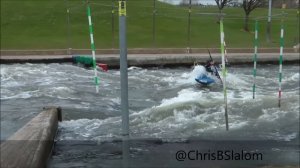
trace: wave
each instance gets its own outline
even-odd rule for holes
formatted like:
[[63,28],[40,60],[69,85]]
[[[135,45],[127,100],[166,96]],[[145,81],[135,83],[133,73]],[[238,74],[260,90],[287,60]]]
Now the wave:
[[[278,95],[278,79],[273,75],[266,77],[257,76],[257,90],[256,99],[252,99],[252,77],[248,70],[238,69],[227,74],[227,89],[229,123],[230,131],[225,131],[224,106],[224,94],[220,85],[209,87],[193,87],[196,83],[195,78],[198,74],[205,73],[205,68],[199,65],[191,69],[142,69],[135,67],[129,68],[130,104],[130,120],[130,133],[134,137],[173,139],[196,137],[211,139],[269,139],[289,141],[298,137],[299,111],[299,73],[292,71],[284,76],[283,83],[282,107],[277,109]],[[78,109],[85,111],[91,110],[91,108],[100,109],[106,112],[119,111],[120,106],[119,85],[120,72],[114,69],[108,73],[101,72],[101,94],[95,94],[92,80],[88,81],[93,75],[93,70],[88,70],[71,65],[64,65],[54,64],[44,65],[27,64],[1,67],[1,100],[11,100],[26,101],[31,98],[44,97],[41,101],[37,99],[37,103],[51,103],[66,99],[75,100],[76,106],[72,103],[65,105],[69,110]],[[121,137],[121,116],[114,117],[120,113],[100,116],[105,119],[83,119],[64,121],[58,125],[61,132],[57,139],[80,140],[106,140]],[[70,118],[74,117],[74,113],[69,113]],[[266,67],[266,73],[271,71]],[[139,103],[144,105],[139,107]]]
[[[204,93],[200,91],[196,92],[191,89],[184,89],[179,92],[177,97],[162,100],[160,104],[140,111],[131,111],[130,116],[130,122],[131,134],[133,137],[150,138],[161,138],[167,140],[178,139],[179,136],[182,140],[192,137],[225,139],[270,140],[280,140],[289,141],[297,137],[297,128],[286,126],[292,124],[297,125],[299,117],[299,105],[296,96],[287,103],[280,109],[275,107],[277,102],[276,97],[266,96],[261,96],[254,100],[249,96],[242,99],[231,97],[229,96],[228,110],[229,114],[229,123],[230,131],[226,133],[225,129],[224,108],[223,99],[220,93]],[[66,121],[61,124],[62,129],[67,132],[70,137],[81,137],[84,139],[89,139],[106,140],[120,137],[121,133],[121,117],[114,117],[101,120],[81,120]],[[286,132],[286,128],[292,129]],[[88,127],[92,130],[87,131]],[[92,132],[96,129],[97,133]]]
[[16,93],[16,90],[7,89],[1,88],[1,100],[18,99],[25,99],[41,97],[51,97],[61,99],[68,99],[79,100],[80,98],[75,96],[74,93],[76,93],[75,91],[68,87],[58,86],[60,87],[48,87],[42,88],[44,87],[39,87],[38,89],[29,91],[22,91],[18,90]]

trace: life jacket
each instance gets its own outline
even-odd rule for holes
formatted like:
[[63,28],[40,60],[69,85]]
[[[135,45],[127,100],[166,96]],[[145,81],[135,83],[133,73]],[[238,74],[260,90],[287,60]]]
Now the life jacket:
[[213,72],[212,65],[208,64],[207,65],[206,63],[205,68],[207,72]]

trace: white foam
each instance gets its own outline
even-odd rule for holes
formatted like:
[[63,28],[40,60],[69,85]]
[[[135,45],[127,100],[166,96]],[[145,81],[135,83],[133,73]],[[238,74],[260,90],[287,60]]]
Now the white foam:
[[199,101],[202,96],[202,92],[197,92],[191,89],[184,89],[178,92],[178,96],[173,98],[167,99],[163,99],[161,103],[158,107],[166,106],[169,105],[173,105],[179,103],[183,104],[184,103],[197,100],[198,99]]
[[196,83],[195,78],[197,78],[197,77],[206,73],[205,67],[201,65],[196,65],[195,67],[194,65],[192,72],[183,73],[178,80],[177,80],[179,84],[194,84]]
[[121,104],[121,100],[120,97],[115,97],[117,98],[112,98],[110,99],[112,103],[113,102],[115,104]]
[[[132,82],[134,89],[141,89],[151,81],[152,89],[155,85],[157,90],[161,90],[178,94],[175,96],[164,94],[151,98],[153,106],[134,112],[130,108],[130,126],[131,134],[136,137],[181,138],[181,140],[193,136],[208,138],[215,136],[221,139],[227,136],[233,139],[240,137],[247,139],[253,138],[253,134],[257,135],[253,139],[270,139],[289,140],[297,137],[297,133],[293,133],[294,130],[287,130],[290,124],[297,124],[299,119],[299,96],[293,91],[283,91],[282,108],[277,108],[277,89],[273,90],[272,86],[268,86],[270,83],[276,85],[278,79],[274,77],[265,82],[269,78],[257,77],[258,85],[257,95],[255,100],[252,99],[252,75],[245,75],[240,72],[227,74],[229,123],[230,129],[229,133],[225,131],[224,107],[224,95],[222,91],[222,86],[213,85],[217,87],[197,88],[190,85],[196,84],[195,79],[199,74],[205,73],[205,68],[199,65],[192,69],[178,70],[169,69],[157,70],[141,69],[137,67],[133,67],[129,68],[129,82]],[[20,98],[25,99],[32,97],[46,96],[61,99],[82,99],[82,97],[78,97],[78,88],[73,82],[82,84],[87,82],[93,75],[93,70],[87,70],[70,65],[59,65],[53,64],[42,66],[29,64],[25,65],[1,68],[1,99],[16,99]],[[77,140],[106,140],[121,136],[121,116],[102,119],[82,119],[60,122],[61,133],[58,139]],[[111,85],[105,85],[113,94],[106,92],[104,97],[97,96],[97,100],[103,101],[108,104],[104,104],[106,111],[116,111],[121,101],[114,89],[119,89],[118,81],[119,77],[119,71],[114,70],[109,73],[103,73],[103,80],[110,80]],[[75,101],[79,103],[65,106],[84,110],[85,111],[95,105],[91,97],[87,97],[86,102]],[[284,81],[296,82],[299,81],[299,73],[291,73],[285,76]],[[37,86],[38,90],[22,92],[18,91],[23,89],[18,86],[26,86],[28,85]],[[263,87],[259,88],[259,83],[272,88],[266,91]],[[83,87],[85,88],[93,88],[92,84]],[[28,82],[22,80],[28,77]],[[145,103],[150,100],[145,98]]]
[[277,108],[269,108],[267,109],[262,109],[263,115],[262,115],[257,119],[262,120],[264,120],[266,122],[274,122],[274,121],[279,119],[285,116],[285,113],[284,113]]
[[295,74],[290,78],[294,81],[299,81],[299,78],[300,74],[299,73],[297,73]]
[[[60,137],[57,137],[61,140],[68,140],[69,137],[73,137],[72,140],[89,140],[94,139],[98,137],[109,137],[113,135],[117,135],[116,136],[120,134],[119,129],[116,130],[118,131],[114,131],[117,127],[113,125],[116,124],[120,124],[120,117],[112,117],[104,120],[96,119],[82,119],[66,121],[59,123],[59,127],[60,127],[62,133]],[[105,129],[107,127],[111,128],[108,130]],[[105,127],[104,131],[101,127]]]
[[299,72],[297,73],[296,73],[290,76],[284,77],[282,80],[283,83],[294,82],[298,82],[299,85],[299,74],[300,76]]
[[282,136],[282,137],[284,141],[291,141],[291,140],[296,138],[297,137],[297,133],[290,133],[292,134],[288,134],[284,136]]
[[[243,77],[240,75],[233,74],[229,73],[227,73],[226,78],[226,82],[228,83],[228,87],[234,86],[232,87],[234,88],[238,88],[236,87],[243,88],[249,88],[249,85],[250,87],[252,83],[246,82],[248,81],[243,80]],[[221,77],[223,81],[222,74],[221,76]]]
[[128,68],[129,71],[134,70],[142,70],[142,68],[134,66],[132,66]]
[[75,95],[76,91],[69,87],[63,86],[59,86],[57,87],[50,87],[46,88],[43,92],[42,90],[44,96],[57,98],[61,99],[65,99],[80,100],[81,98]]
[[265,135],[268,139],[274,139],[282,141],[290,141],[296,138],[298,134],[297,133],[283,134],[278,133],[280,132],[276,132],[274,133],[269,133]]
[[[37,90],[33,90],[35,91],[27,91],[16,94],[14,94],[10,92],[5,92],[1,94],[1,100],[16,99],[26,99],[34,97],[36,97],[40,96],[39,91]],[[2,89],[1,91],[3,91]]]

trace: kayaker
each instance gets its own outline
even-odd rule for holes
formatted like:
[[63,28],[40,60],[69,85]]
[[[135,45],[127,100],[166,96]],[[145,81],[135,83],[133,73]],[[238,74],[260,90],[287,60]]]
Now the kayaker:
[[206,63],[205,67],[206,71],[212,73],[212,74],[216,72],[213,71],[215,71],[214,66],[213,68],[214,64],[214,61],[212,60],[208,60]]

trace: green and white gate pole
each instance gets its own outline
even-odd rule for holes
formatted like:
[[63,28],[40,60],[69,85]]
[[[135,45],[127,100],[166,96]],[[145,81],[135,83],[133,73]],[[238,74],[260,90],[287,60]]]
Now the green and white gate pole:
[[96,87],[96,93],[100,92],[99,91],[99,80],[97,74],[96,64],[95,53],[95,47],[93,35],[93,29],[91,17],[91,11],[88,0],[87,1],[87,11],[89,26],[90,38],[91,44],[92,54],[93,60],[94,76],[94,80]]
[[278,106],[281,107],[281,103],[282,89],[281,87],[282,83],[281,85],[282,79],[282,68],[283,58],[283,54],[284,38],[284,32],[283,19],[281,22],[280,40],[280,51],[279,66],[279,85],[278,100]]
[[222,68],[223,84],[224,101],[225,107],[225,116],[226,124],[226,128],[227,132],[229,130],[228,119],[227,102],[227,97],[226,80],[226,66],[225,62],[224,45],[224,35],[223,20],[223,16],[221,16],[220,23],[220,35],[221,47],[222,63]]
[[229,63],[228,62],[228,58],[227,55],[228,57],[227,53],[227,49],[225,39],[225,35],[224,38],[224,46],[225,60],[225,64]]
[[255,99],[256,83],[256,74],[257,58],[258,42],[258,22],[256,19],[255,24],[255,32],[254,47],[254,51],[253,60],[254,64],[253,73],[253,99]]

